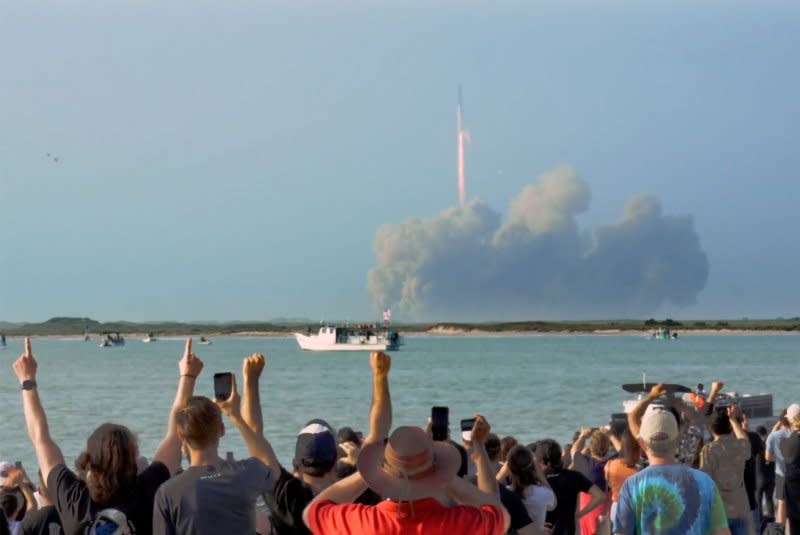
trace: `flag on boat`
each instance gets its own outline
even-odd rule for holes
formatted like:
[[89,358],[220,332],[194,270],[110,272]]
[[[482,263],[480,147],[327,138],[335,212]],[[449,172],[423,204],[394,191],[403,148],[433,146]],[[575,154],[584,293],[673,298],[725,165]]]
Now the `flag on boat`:
[[383,311],[383,321],[385,322],[389,322],[391,319],[392,314],[390,308],[389,310],[388,308]]

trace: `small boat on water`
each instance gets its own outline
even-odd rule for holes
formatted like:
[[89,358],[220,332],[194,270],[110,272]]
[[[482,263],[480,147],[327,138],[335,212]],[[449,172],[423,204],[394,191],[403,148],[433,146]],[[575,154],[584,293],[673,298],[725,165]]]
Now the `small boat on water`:
[[201,336],[199,342],[199,344],[204,345],[211,345],[212,343],[212,341]]
[[125,342],[124,337],[121,336],[120,333],[103,333],[104,337],[99,345],[101,347],[111,347],[124,346]]
[[307,334],[295,333],[295,337],[301,349],[308,351],[374,351],[395,350],[399,348],[400,342],[400,337],[398,333],[387,329],[377,329],[374,324],[366,324],[353,327],[325,325],[320,328],[317,334],[312,334],[310,327]]
[[149,343],[157,341],[157,339],[152,333],[148,333],[146,337],[141,340],[145,343]]

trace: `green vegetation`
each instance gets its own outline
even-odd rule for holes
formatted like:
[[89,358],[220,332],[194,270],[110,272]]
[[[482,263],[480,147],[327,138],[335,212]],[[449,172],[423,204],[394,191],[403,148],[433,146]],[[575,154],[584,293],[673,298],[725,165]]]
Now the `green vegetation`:
[[[523,332],[584,333],[606,330],[633,331],[651,330],[664,327],[680,331],[711,329],[800,332],[800,317],[786,319],[782,318],[758,320],[749,319],[733,320],[687,320],[677,321],[670,318],[659,320],[652,318],[644,320],[549,321],[488,322],[484,323],[426,323],[392,324],[392,328],[400,332],[451,331],[457,332],[478,331],[502,333],[507,332]],[[82,335],[87,326],[93,336],[103,332],[136,333],[153,333],[157,336],[184,334],[206,335],[233,334],[247,332],[291,333],[295,331],[304,331],[310,327],[315,331],[319,324],[300,320],[268,322],[186,323],[176,322],[160,322],[142,323],[122,321],[102,322],[87,318],[56,317],[41,323],[12,323],[0,321],[0,331],[9,336],[38,335]]]

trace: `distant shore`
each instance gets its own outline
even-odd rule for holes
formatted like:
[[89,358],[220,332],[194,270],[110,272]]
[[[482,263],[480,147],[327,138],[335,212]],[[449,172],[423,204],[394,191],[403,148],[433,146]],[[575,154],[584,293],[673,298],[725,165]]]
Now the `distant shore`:
[[[723,335],[800,334],[800,316],[795,318],[720,320],[688,320],[660,319],[635,320],[537,321],[472,322],[393,323],[387,327],[406,336],[489,336],[617,335],[646,336],[661,329],[677,332],[679,336],[706,335]],[[165,321],[155,322],[134,322],[124,321],[102,322],[88,318],[58,317],[39,323],[13,323],[0,321],[0,332],[9,337],[32,336],[83,337],[86,330],[94,339],[105,333],[119,333],[128,338],[144,337],[148,332],[157,337],[186,336],[223,337],[262,336],[289,337],[295,332],[317,331],[321,323],[302,320],[266,322],[251,321],[190,323]],[[357,326],[363,322],[331,322],[331,324]],[[368,322],[374,330],[384,329],[383,324]]]
[[[653,333],[648,330],[632,330],[600,329],[593,331],[503,331],[499,332],[479,329],[458,329],[437,328],[426,331],[400,331],[402,337],[429,337],[436,338],[459,337],[491,338],[516,337],[551,337],[620,336],[650,338]],[[795,336],[800,335],[799,331],[768,330],[697,329],[677,332],[679,337],[714,336]],[[210,332],[202,335],[211,342],[215,339],[260,337],[275,338],[292,338],[295,334],[285,331],[244,331],[240,332]],[[30,334],[31,338],[70,340],[82,341],[85,335],[63,334]],[[197,342],[200,336],[196,333],[164,333],[154,337],[165,339],[181,339],[192,336]],[[146,337],[149,333],[121,333],[127,341],[139,341]],[[97,342],[103,337],[98,334],[90,333],[90,340]]]

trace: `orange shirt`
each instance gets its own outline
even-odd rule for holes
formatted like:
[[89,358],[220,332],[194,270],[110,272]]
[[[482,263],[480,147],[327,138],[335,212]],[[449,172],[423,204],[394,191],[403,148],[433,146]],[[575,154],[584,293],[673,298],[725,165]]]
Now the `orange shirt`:
[[493,535],[504,535],[504,518],[501,510],[495,506],[485,505],[478,507],[462,506],[446,507],[433,498],[427,498],[409,503],[400,504],[386,500],[375,506],[348,503],[340,504],[325,500],[314,503],[309,509],[307,514],[310,531],[315,535],[416,535],[422,533],[426,535],[480,534]]
[[606,479],[608,487],[611,491],[611,496],[612,502],[618,501],[619,492],[624,480],[638,472],[636,468],[629,467],[620,459],[613,459],[608,462],[605,467]]

